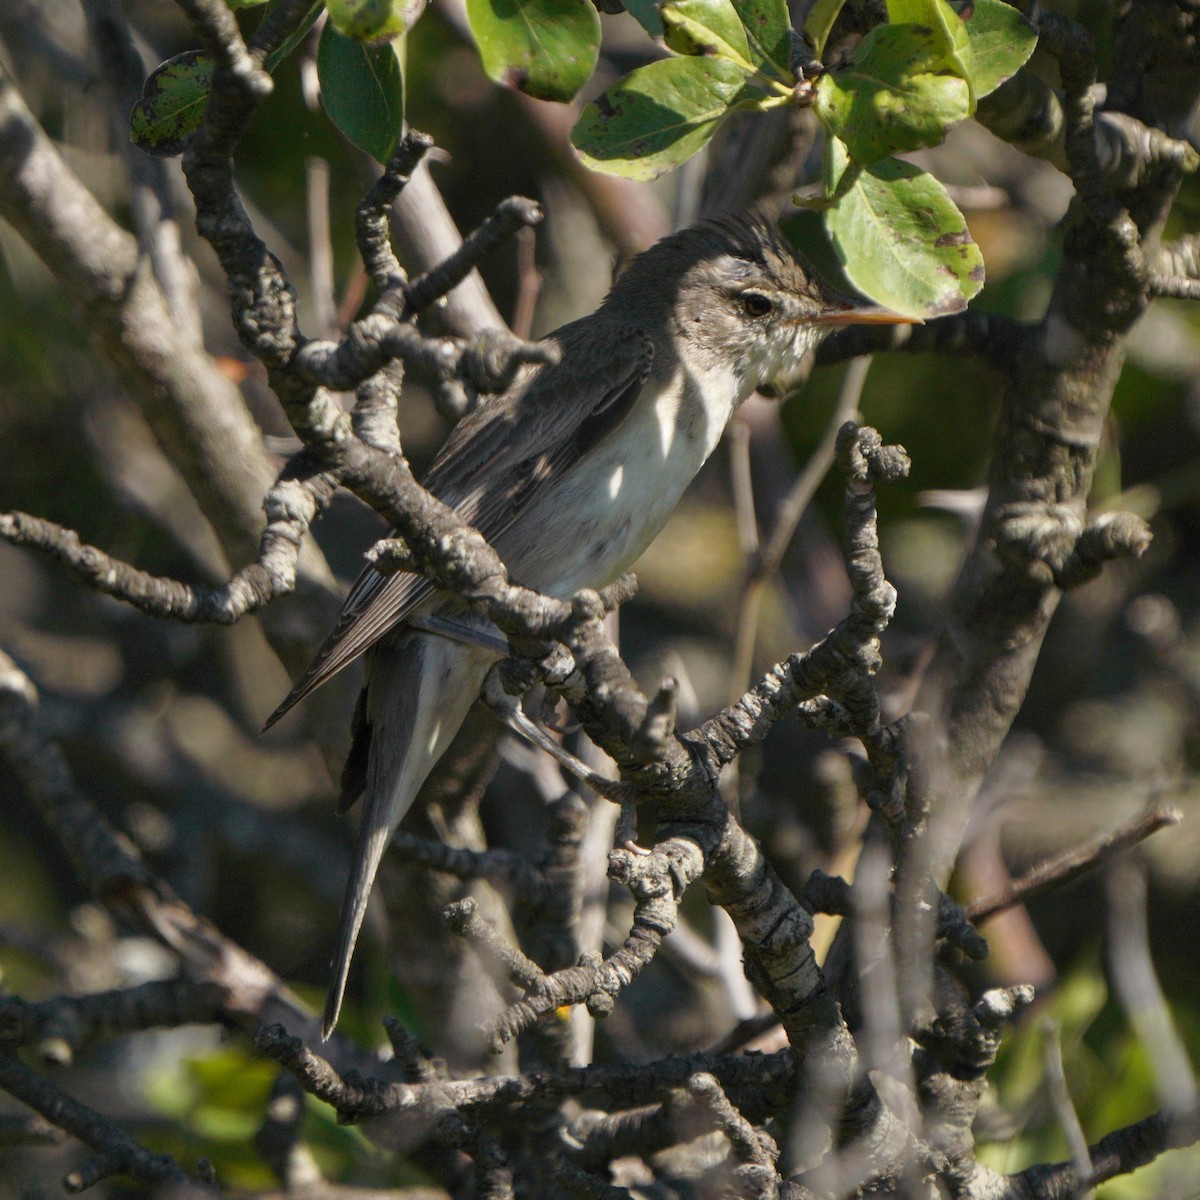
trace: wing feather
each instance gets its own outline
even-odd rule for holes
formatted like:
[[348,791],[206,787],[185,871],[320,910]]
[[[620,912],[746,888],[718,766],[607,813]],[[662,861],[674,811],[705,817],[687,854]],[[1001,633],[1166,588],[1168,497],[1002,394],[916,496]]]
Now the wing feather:
[[[621,325],[614,326],[601,369],[593,354],[573,353],[584,336],[590,342],[595,333],[576,322],[552,335],[563,351],[558,365],[529,371],[509,392],[459,422],[424,479],[426,488],[449,505],[493,542],[535,498],[559,480],[581,457],[621,423],[632,408],[653,364],[653,344],[643,332]],[[336,623],[311,664],[263,726],[267,729],[300,701],[376,643],[436,590],[422,575],[382,574],[368,565],[353,584]]]

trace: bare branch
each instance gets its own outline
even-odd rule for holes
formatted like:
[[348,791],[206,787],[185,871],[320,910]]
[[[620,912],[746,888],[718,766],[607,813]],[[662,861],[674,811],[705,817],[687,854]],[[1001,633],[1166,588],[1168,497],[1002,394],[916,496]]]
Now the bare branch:
[[391,247],[389,217],[391,205],[409,182],[413,173],[433,143],[432,138],[417,130],[408,130],[402,138],[382,174],[358,205],[355,215],[356,241],[369,277],[381,293],[403,286],[406,277]]
[[1009,1178],[1009,1191],[997,1193],[1013,1200],[1066,1200],[1077,1195],[1080,1189],[1092,1187],[1121,1175],[1128,1174],[1149,1163],[1168,1150],[1190,1145],[1200,1139],[1200,1114],[1194,1112],[1180,1119],[1172,1119],[1158,1113],[1109,1134],[1087,1149],[1094,1168],[1090,1178],[1080,1179],[1073,1163],[1033,1166]]
[[[878,637],[891,619],[896,594],[883,575],[875,526],[874,479],[900,478],[908,471],[903,449],[883,446],[877,433],[846,423],[839,432],[839,453],[847,474],[847,560],[856,599],[851,613],[836,629],[806,652],[795,654],[767,674],[751,691],[691,734],[703,742],[722,766],[748,746],[759,743],[776,723],[802,703],[827,693],[847,712],[851,728],[868,736],[877,729],[878,709],[868,682],[878,665]],[[853,680],[868,684],[865,690],[853,687]]]
[[1146,879],[1143,867],[1128,855],[1112,862],[1107,871],[1109,962],[1115,988],[1130,1022],[1145,1049],[1155,1076],[1160,1099],[1167,1117],[1197,1112],[1197,1085],[1186,1048],[1173,1021],[1154,969],[1150,948],[1146,908]]
[[68,1135],[63,1130],[39,1117],[6,1115],[0,1115],[0,1147],[8,1148],[30,1146],[56,1146],[62,1143]]
[[532,1103],[542,1104],[568,1097],[616,1106],[637,1106],[660,1100],[670,1092],[685,1087],[688,1079],[698,1071],[711,1072],[740,1110],[757,1118],[770,1109],[785,1103],[794,1086],[794,1064],[790,1053],[751,1056],[690,1054],[639,1065],[571,1067],[513,1075],[494,1075],[471,1079],[440,1079],[426,1083],[386,1083],[378,1079],[340,1075],[332,1065],[278,1025],[261,1029],[255,1038],[258,1050],[293,1073],[308,1092],[336,1107],[340,1120],[350,1123],[389,1113],[414,1115],[448,1107],[466,1118],[480,1119],[509,1112],[519,1113]]
[[475,900],[467,898],[448,905],[443,915],[451,932],[472,942],[478,951],[502,969],[511,982],[527,990],[542,988],[545,977],[540,968],[513,946],[503,940],[493,926],[480,916]]
[[196,985],[212,984],[223,992],[225,1012],[231,1020],[249,1018],[252,1025],[280,1019],[316,1039],[319,1025],[276,974],[181,901],[168,886],[152,874],[125,839],[113,830],[75,785],[59,746],[42,738],[36,726],[37,693],[28,678],[0,652],[0,753],[62,846],[81,883],[117,913],[178,954],[188,977]]
[[149,982],[136,987],[75,997],[60,996],[31,1004],[13,995],[0,999],[0,1039],[34,1048],[43,1060],[55,1066],[67,1065],[79,1050],[94,1042],[145,1029],[221,1021],[225,1018],[225,995],[213,984],[196,984],[179,979]]
[[75,1100],[26,1066],[7,1049],[0,1049],[0,1087],[38,1113],[49,1123],[62,1129],[99,1152],[99,1157],[64,1178],[64,1187],[70,1192],[79,1192],[112,1175],[127,1174],[143,1182],[173,1185],[182,1190],[176,1194],[199,1197],[216,1195],[215,1191],[194,1184],[169,1156],[148,1151],[116,1125],[91,1108]]
[[[1069,170],[1064,140],[1066,122],[1063,99],[1036,72],[1023,68],[979,102],[975,116],[992,132],[1026,153],[1044,160],[1063,171]],[[1120,110],[1093,113],[1092,124],[1097,162],[1112,184],[1128,188],[1142,184],[1151,170],[1164,163],[1178,166],[1185,170],[1195,169],[1196,153],[1184,140],[1174,138]]]
[[[0,210],[54,273],[68,298],[85,310],[96,341],[146,415],[160,442],[184,475],[234,562],[250,560],[256,552],[261,526],[260,505],[273,476],[256,427],[237,389],[176,325],[164,295],[141,265],[135,240],[116,225],[69,169],[35,122],[7,74],[0,69]],[[314,561],[306,560],[306,570],[312,573]]]
[[1035,327],[1004,316],[967,308],[964,312],[915,325],[856,325],[837,330],[822,342],[815,353],[814,366],[827,366],[865,356],[889,352],[962,354],[986,363],[1005,375],[1011,374],[1026,339]]
[[1200,300],[1200,278],[1182,275],[1167,275],[1155,274],[1150,277],[1148,286],[1151,294],[1158,297],[1191,300]]
[[[1055,1114],[1071,1151],[1072,1164],[1079,1180],[1091,1179],[1093,1168],[1086,1139],[1068,1089],[1062,1061],[1061,1030],[1058,1022],[1048,1019],[1042,1023],[1044,1042],[1043,1062],[1047,1084]],[[1081,1200],[1086,1200],[1087,1188],[1077,1193]]]
[[610,875],[631,890],[636,900],[632,927],[622,946],[605,961],[593,961],[589,955],[577,965],[545,976],[537,970],[520,981],[530,990],[526,998],[509,1008],[492,1023],[492,1044],[502,1045],[559,1007],[585,1002],[593,1016],[604,1016],[613,1009],[617,997],[646,967],[678,920],[678,904],[686,887],[701,874],[704,859],[697,846],[680,838],[658,844],[649,855],[615,850],[610,857]]
[[1192,234],[1161,245],[1152,263],[1158,278],[1182,277],[1188,280],[1200,278],[1200,234]]
[[728,1099],[715,1076],[707,1073],[697,1073],[688,1080],[688,1092],[706,1114],[728,1139],[740,1166],[735,1174],[744,1195],[762,1195],[765,1187],[777,1185],[776,1163],[779,1157],[779,1148],[769,1134],[755,1129]]
[[1143,812],[1122,826],[1086,845],[1040,863],[998,893],[977,899],[969,904],[966,911],[969,919],[977,924],[1015,905],[1027,902],[1049,890],[1066,884],[1095,867],[1102,865],[1161,829],[1179,823],[1183,816],[1177,808],[1162,805],[1156,800]]
[[216,63],[250,93],[259,97],[268,95],[273,89],[273,80],[248,51],[229,7],[220,0],[176,0],[191,19]]
[[835,407],[822,438],[774,514],[774,525],[762,547],[755,543],[749,556],[737,615],[735,648],[731,676],[731,703],[748,689],[751,676],[761,602],[768,583],[778,570],[802,517],[818,487],[833,464],[839,432],[847,422],[855,420],[870,362],[869,357],[850,360]]
[[269,520],[263,531],[257,560],[239,571],[222,587],[202,587],[148,574],[80,541],[77,532],[20,512],[0,513],[0,536],[15,545],[36,548],[64,564],[89,588],[129,603],[148,615],[190,623],[231,624],[294,589],[302,539],[318,512],[328,504],[332,491],[330,481],[319,474],[296,480],[294,463],[263,501]]
[[454,253],[442,260],[439,265],[412,282],[408,290],[408,307],[411,312],[419,312],[455,287],[487,255],[522,228],[533,228],[543,220],[543,212],[536,202],[520,197],[514,197],[502,202],[493,214],[468,236]]

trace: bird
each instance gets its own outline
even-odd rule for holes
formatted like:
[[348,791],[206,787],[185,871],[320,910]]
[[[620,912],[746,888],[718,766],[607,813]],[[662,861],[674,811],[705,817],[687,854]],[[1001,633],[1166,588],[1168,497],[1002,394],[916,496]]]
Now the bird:
[[[595,312],[546,335],[547,362],[525,366],[504,393],[481,404],[455,426],[424,478],[424,486],[483,534],[501,556],[513,581],[554,597],[567,598],[584,588],[601,588],[627,571],[667,521],[689,483],[715,448],[736,409],[753,391],[790,369],[833,328],[852,323],[908,323],[912,319],[830,289],[791,245],[777,226],[764,218],[738,214],[707,220],[666,237],[633,259]],[[353,585],[332,633],[264,728],[359,655],[366,654],[365,682],[353,719],[351,748],[342,774],[339,813],[366,799],[340,918],[321,1033],[327,1040],[338,1020],[353,952],[379,863],[395,830],[479,695],[491,666],[506,654],[504,638],[493,625],[419,575],[385,574],[368,565]]]

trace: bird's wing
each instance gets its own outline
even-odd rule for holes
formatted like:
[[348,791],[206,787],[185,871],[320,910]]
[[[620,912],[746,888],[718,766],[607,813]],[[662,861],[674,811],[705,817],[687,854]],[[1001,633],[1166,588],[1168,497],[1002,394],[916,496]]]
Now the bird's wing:
[[[615,323],[603,356],[578,354],[581,322],[572,323],[554,335],[563,352],[558,364],[532,372],[525,381],[460,421],[439,453],[423,484],[493,543],[535,498],[560,479],[594,446],[621,423],[632,408],[653,364],[653,342],[641,331]],[[373,645],[434,591],[434,586],[420,574],[383,574],[368,565],[352,586],[335,625],[311,664],[263,727],[268,728],[301,700]]]

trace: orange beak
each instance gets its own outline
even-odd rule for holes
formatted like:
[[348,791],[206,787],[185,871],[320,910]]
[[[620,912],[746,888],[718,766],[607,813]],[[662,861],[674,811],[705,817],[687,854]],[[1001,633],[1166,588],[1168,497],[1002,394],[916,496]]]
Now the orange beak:
[[862,305],[849,305],[843,308],[834,308],[809,318],[814,324],[834,327],[855,324],[916,324],[923,323],[921,319],[900,314],[876,305],[864,304]]

